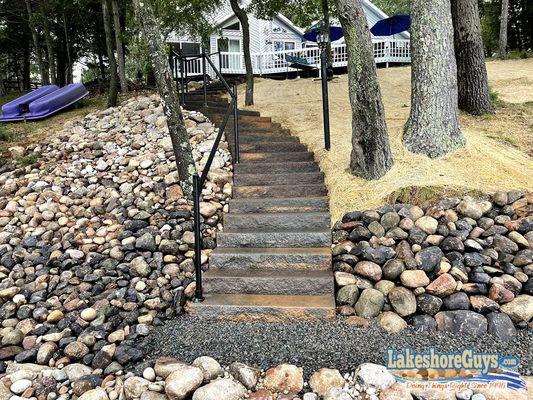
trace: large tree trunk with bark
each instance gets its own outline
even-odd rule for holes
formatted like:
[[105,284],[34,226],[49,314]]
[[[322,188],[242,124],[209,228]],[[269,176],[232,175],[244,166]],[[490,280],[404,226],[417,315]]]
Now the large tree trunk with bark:
[[108,107],[115,107],[117,103],[118,89],[118,82],[117,67],[114,52],[110,14],[109,13],[108,0],[101,0],[105,35],[106,43],[106,47],[109,65],[109,71],[110,79],[108,97]]
[[254,84],[253,69],[250,50],[250,32],[248,18],[246,11],[240,8],[237,0],[229,0],[233,11],[241,23],[243,35],[243,47],[246,75],[246,83],[245,106],[254,105],[253,93],[254,91]]
[[369,28],[360,0],[335,0],[338,14],[344,33],[347,48],[348,60],[349,94],[352,112],[352,149],[350,167],[352,173],[367,179],[378,179],[384,176],[393,164],[393,160],[387,133],[387,129],[380,89],[378,81]]
[[158,88],[167,122],[170,137],[172,142],[177,168],[181,183],[182,190],[187,197],[192,198],[193,188],[193,176],[197,173],[189,140],[189,134],[185,126],[183,116],[181,112],[178,93],[175,87],[164,46],[164,39],[161,34],[161,29],[151,4],[146,0],[132,0],[137,20],[147,44],[149,50]]
[[45,64],[41,50],[37,26],[35,25],[33,13],[30,0],[25,0],[28,16],[29,26],[31,33],[36,56],[42,83],[44,86],[50,83],[48,71]]
[[432,158],[438,157],[465,145],[465,140],[460,129],[458,119],[458,103],[457,70],[453,44],[453,30],[450,4],[449,0],[411,0],[411,56],[412,60],[411,107],[410,117],[406,125],[403,140],[406,147],[412,152],[424,154]]
[[452,16],[454,28],[454,38],[457,67],[458,89],[458,100],[459,108],[471,114],[480,115],[494,111],[490,98],[490,93],[488,85],[488,80],[483,43],[480,26],[480,21],[477,0],[452,0]]
[[498,56],[503,59],[507,57],[507,52],[508,30],[509,6],[509,0],[502,0],[501,3],[500,26],[499,39],[499,47]]
[[117,51],[118,74],[119,76],[121,91],[126,93],[128,90],[128,86],[126,77],[125,66],[125,62],[123,42],[122,43],[121,34],[122,32],[120,20],[120,13],[119,6],[117,0],[111,0],[114,26],[116,47]]

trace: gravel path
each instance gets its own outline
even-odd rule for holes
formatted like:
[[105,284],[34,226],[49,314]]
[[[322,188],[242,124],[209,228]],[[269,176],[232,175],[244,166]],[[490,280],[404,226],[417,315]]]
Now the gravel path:
[[478,350],[505,353],[518,356],[521,361],[520,372],[525,375],[533,375],[533,329],[520,331],[515,339],[506,343],[490,335],[472,338],[440,333],[431,334],[415,332],[409,328],[398,335],[389,335],[374,323],[366,328],[360,328],[347,324],[340,318],[327,322],[311,322],[301,321],[279,324],[255,322],[203,321],[185,316],[167,322],[144,339],[143,347],[151,360],[161,356],[173,356],[183,361],[190,362],[198,356],[209,355],[226,365],[234,361],[239,361],[267,368],[283,362],[289,362],[303,367],[306,375],[321,367],[334,367],[346,373],[363,362],[385,363],[385,347],[390,346],[395,348],[410,347],[421,350],[434,346],[440,351],[455,351],[466,346],[471,346]]

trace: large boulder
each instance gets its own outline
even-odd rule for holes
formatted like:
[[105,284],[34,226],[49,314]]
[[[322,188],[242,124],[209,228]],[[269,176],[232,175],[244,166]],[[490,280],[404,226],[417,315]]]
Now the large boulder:
[[369,279],[375,282],[379,281],[382,276],[382,272],[381,267],[377,264],[371,261],[359,261],[354,268],[354,272],[359,275]]
[[533,296],[524,294],[518,296],[510,302],[505,304],[501,306],[500,310],[505,313],[509,315],[513,321],[518,322],[524,321],[525,322],[529,322],[533,317]]
[[408,288],[415,289],[419,287],[424,287],[429,285],[430,281],[426,273],[422,270],[406,270],[401,273],[400,278],[402,285]]
[[370,288],[366,288],[361,294],[357,302],[354,307],[357,315],[364,318],[371,318],[376,316],[380,313],[382,308],[384,304],[385,298],[382,292],[378,290]]
[[389,293],[388,298],[391,305],[398,314],[403,317],[410,315],[415,313],[417,308],[416,298],[414,294],[410,290],[403,287],[394,287]]
[[154,368],[156,375],[165,379],[173,372],[187,366],[187,364],[179,361],[177,359],[170,357],[161,357],[155,362]]
[[239,362],[233,362],[229,367],[229,371],[231,375],[245,386],[246,388],[251,389],[256,386],[260,376],[260,369],[253,367],[247,365]]
[[273,392],[274,393],[282,393],[286,392],[295,394],[300,392],[303,388],[303,369],[291,364],[281,364],[266,371],[265,377],[263,383],[264,388]]
[[202,356],[197,358],[193,361],[192,365],[198,367],[203,370],[204,376],[204,381],[208,382],[224,374],[224,372],[220,364],[214,359],[210,357],[206,356]]
[[356,381],[364,385],[373,387],[382,390],[386,389],[396,383],[396,379],[387,369],[387,368],[381,365],[370,363],[362,363],[355,371],[355,377]]
[[240,383],[231,379],[225,378],[216,380],[215,380],[208,384],[197,389],[196,390],[193,395],[192,400],[238,400],[243,399],[247,392],[247,389]]
[[442,298],[448,296],[454,292],[457,286],[455,279],[449,273],[444,273],[432,282],[426,287],[426,293],[437,296]]
[[397,314],[389,311],[385,311],[378,316],[377,320],[380,326],[388,332],[392,334],[398,333],[407,327],[407,322],[403,319]]
[[104,389],[100,387],[93,389],[85,392],[77,399],[79,400],[108,400],[109,398],[105,389]]
[[184,367],[171,373],[165,380],[165,391],[170,400],[181,400],[185,399],[201,385],[204,379],[204,375],[202,369],[194,366],[184,366]]
[[148,390],[148,388],[150,381],[140,377],[130,377],[124,381],[124,393],[127,400],[139,399],[144,391]]
[[313,373],[309,380],[309,384],[312,390],[321,396],[325,396],[332,388],[341,388],[345,385],[345,380],[337,369],[322,368]]
[[472,311],[462,310],[458,310],[454,311],[442,311],[436,314],[435,318],[437,325],[439,331],[446,331],[454,333],[460,333],[472,336],[478,336],[487,332],[487,319],[482,315]]
[[517,332],[515,327],[512,321],[508,315],[504,313],[493,312],[486,316],[488,324],[488,333],[492,334],[496,336],[503,341],[507,341],[511,339],[516,336]]

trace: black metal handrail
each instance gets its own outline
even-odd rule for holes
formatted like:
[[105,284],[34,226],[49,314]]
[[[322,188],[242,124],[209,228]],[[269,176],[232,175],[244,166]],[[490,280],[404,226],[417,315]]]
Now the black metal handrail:
[[[232,88],[211,60],[210,57],[216,53],[207,54],[203,53],[198,55],[182,56],[172,51],[170,51],[169,59],[173,75],[177,70],[178,61],[180,68],[181,87],[182,104],[185,104],[185,92],[188,91],[187,83],[184,82],[184,73],[187,74],[187,63],[202,58],[203,93],[204,101],[204,106],[208,108],[207,95],[207,62],[211,67],[231,97],[231,100],[225,113],[217,135],[205,165],[201,174],[195,173],[193,177],[193,196],[194,204],[193,208],[194,216],[195,252],[194,258],[196,286],[194,302],[200,302],[204,300],[202,284],[201,254],[202,244],[200,213],[200,197],[212,163],[229,120],[231,114],[233,111],[234,124],[233,128],[234,142],[234,162],[239,164],[239,141],[238,112],[237,85],[234,83]],[[174,79],[178,82],[177,72]]]

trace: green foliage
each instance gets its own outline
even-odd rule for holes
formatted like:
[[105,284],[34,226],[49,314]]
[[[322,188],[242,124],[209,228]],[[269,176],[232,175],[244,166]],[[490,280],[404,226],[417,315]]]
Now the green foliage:
[[493,105],[496,106],[500,105],[501,103],[501,101],[499,97],[499,93],[491,87],[489,86],[490,99]]
[[487,1],[479,1],[479,3],[481,31],[486,55],[491,56],[497,52],[499,44],[499,1],[494,1],[491,0]]
[[21,157],[17,157],[16,160],[18,163],[24,166],[28,166],[32,165],[36,163],[38,158],[36,154],[32,154],[25,156]]
[[389,16],[401,14],[410,14],[410,0],[374,0],[372,2]]
[[12,133],[7,131],[3,126],[4,125],[0,125],[0,142],[8,142],[13,140],[13,135]]
[[146,77],[150,73],[151,67],[151,63],[148,50],[146,44],[142,38],[137,37],[130,43],[129,52],[129,57],[126,58],[126,73],[131,79],[139,83],[144,82]]
[[[296,25],[305,29],[309,28],[313,23],[322,18],[322,5],[321,0],[255,0],[251,3],[249,11],[254,13],[257,17],[265,19],[272,19],[277,13],[281,13],[291,20]],[[333,1],[329,0],[330,14],[334,15]]]
[[207,17],[211,13],[221,6],[224,0],[152,0],[152,3],[161,23],[163,35],[166,36],[173,30],[180,32],[187,32],[190,36],[199,38],[205,43],[214,29]]

